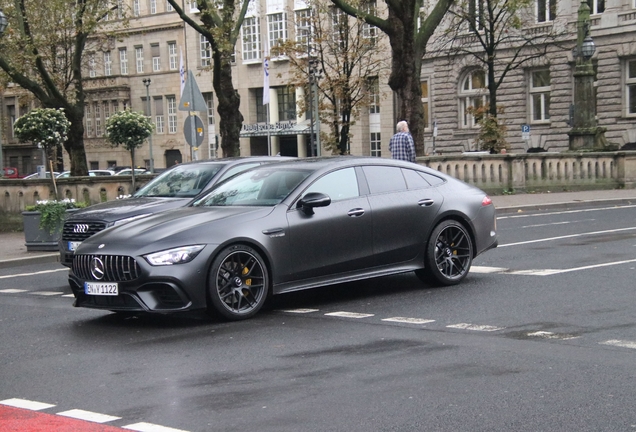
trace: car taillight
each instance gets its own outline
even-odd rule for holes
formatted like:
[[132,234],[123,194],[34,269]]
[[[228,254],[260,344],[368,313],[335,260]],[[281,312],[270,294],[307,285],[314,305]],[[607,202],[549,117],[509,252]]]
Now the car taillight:
[[485,206],[492,205],[492,199],[488,196],[487,195],[483,198],[482,202],[482,206]]

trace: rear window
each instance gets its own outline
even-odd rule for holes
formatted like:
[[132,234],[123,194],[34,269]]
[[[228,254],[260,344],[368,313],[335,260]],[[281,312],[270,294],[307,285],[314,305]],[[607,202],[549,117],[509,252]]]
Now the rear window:
[[217,172],[223,167],[223,164],[195,164],[193,165],[179,165],[165,172],[150,182],[137,192],[133,197],[168,197],[191,198],[199,194],[212,179]]

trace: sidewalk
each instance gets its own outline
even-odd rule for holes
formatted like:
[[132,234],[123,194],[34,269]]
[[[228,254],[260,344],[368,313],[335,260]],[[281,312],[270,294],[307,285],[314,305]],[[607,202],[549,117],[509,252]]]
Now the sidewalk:
[[[577,206],[595,204],[601,205],[636,204],[636,189],[621,189],[619,190],[606,190],[571,192],[504,195],[491,197],[499,214],[506,214],[551,208],[556,209],[576,208]],[[22,265],[33,264],[59,262],[59,254],[55,252],[28,252],[25,245],[24,234],[20,233],[0,233],[0,269]]]

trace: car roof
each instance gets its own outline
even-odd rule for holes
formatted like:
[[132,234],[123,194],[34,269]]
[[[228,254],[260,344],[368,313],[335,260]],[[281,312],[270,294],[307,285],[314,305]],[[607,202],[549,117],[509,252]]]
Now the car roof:
[[277,168],[291,168],[308,169],[314,171],[324,168],[353,165],[390,165],[407,168],[418,169],[426,168],[424,166],[404,161],[386,158],[344,155],[346,156],[330,156],[293,159],[281,162],[276,164]]
[[188,165],[211,164],[238,164],[248,162],[281,162],[290,160],[294,160],[298,159],[294,157],[282,156],[243,156],[241,157],[233,157],[214,159],[210,159],[187,162],[183,163],[179,165]]

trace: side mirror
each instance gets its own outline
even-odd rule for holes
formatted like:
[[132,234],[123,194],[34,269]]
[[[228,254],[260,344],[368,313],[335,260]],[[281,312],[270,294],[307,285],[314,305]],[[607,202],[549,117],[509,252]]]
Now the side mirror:
[[297,208],[302,208],[303,212],[308,215],[314,215],[314,208],[319,207],[324,207],[330,205],[332,199],[327,195],[323,193],[315,192],[308,193],[299,200],[297,204]]

